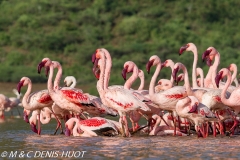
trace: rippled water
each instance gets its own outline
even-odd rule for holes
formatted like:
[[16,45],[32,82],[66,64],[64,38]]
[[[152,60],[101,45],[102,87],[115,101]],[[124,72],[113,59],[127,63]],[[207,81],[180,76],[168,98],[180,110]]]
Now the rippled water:
[[[26,158],[31,157],[31,159],[35,157],[42,158],[39,156],[46,157],[49,159],[55,159],[70,158],[72,155],[72,159],[78,158],[79,159],[190,159],[194,158],[201,159],[223,159],[227,158],[240,159],[240,135],[230,137],[223,136],[219,136],[215,138],[211,137],[211,136],[205,139],[201,138],[198,138],[194,135],[183,137],[163,136],[165,137],[155,136],[151,136],[135,135],[129,138],[117,137],[95,137],[91,138],[75,137],[67,137],[64,135],[52,135],[56,126],[55,120],[52,120],[50,124],[42,125],[42,135],[39,136],[31,131],[29,124],[25,123],[21,118],[14,118],[6,117],[6,121],[0,124],[0,160],[3,152],[6,153],[8,158],[14,156],[21,157],[22,155]],[[48,156],[47,153],[43,151],[48,151]],[[12,154],[16,152],[16,155]]]

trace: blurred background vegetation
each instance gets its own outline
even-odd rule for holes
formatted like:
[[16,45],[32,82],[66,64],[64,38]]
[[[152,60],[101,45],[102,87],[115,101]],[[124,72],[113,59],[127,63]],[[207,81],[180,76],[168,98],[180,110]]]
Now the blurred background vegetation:
[[[45,57],[58,61],[62,64],[63,70],[63,78],[68,75],[72,75],[77,78],[79,87],[86,88],[86,92],[93,93],[97,93],[96,88],[96,80],[91,70],[92,66],[91,60],[91,56],[97,48],[106,48],[111,54],[113,62],[112,75],[111,74],[110,84],[123,84],[124,81],[121,76],[121,72],[124,62],[129,60],[133,61],[146,73],[145,66],[150,56],[156,54],[164,61],[169,58],[176,62],[183,62],[187,67],[191,79],[191,70],[193,58],[192,54],[186,53],[179,57],[178,52],[180,47],[189,42],[194,42],[198,49],[199,55],[198,67],[203,67],[206,76],[208,68],[200,59],[203,52],[210,46],[214,46],[221,54],[221,62],[220,67],[226,67],[231,63],[238,63],[240,59],[240,34],[239,30],[240,16],[240,1],[232,0],[210,0],[206,1],[196,0],[150,0],[146,1],[140,0],[36,0],[0,0],[0,82],[10,82],[17,83],[21,77],[26,76],[30,78],[35,83],[46,83],[47,79],[44,74],[40,75],[37,72],[37,64]],[[170,69],[168,68],[161,71],[159,78],[170,78]],[[152,75],[145,74],[146,82],[145,88],[148,88],[150,79]],[[138,82],[134,85],[137,86]]]

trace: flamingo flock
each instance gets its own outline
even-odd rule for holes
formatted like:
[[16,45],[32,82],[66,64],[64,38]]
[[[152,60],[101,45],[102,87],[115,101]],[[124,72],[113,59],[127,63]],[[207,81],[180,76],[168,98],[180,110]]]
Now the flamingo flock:
[[[92,56],[92,65],[93,74],[96,78],[96,89],[99,93],[99,97],[88,93],[80,88],[76,88],[77,81],[74,76],[69,76],[65,77],[64,82],[65,86],[60,86],[63,68],[61,64],[46,57],[41,60],[38,65],[38,73],[40,74],[43,67],[48,78],[45,89],[36,92],[32,92],[32,83],[30,78],[24,76],[20,80],[17,86],[17,98],[8,98],[0,93],[0,118],[4,119],[4,111],[8,111],[14,106],[21,104],[24,109],[23,115],[24,119],[30,126],[31,130],[39,135],[41,134],[41,125],[49,123],[51,119],[55,119],[57,123],[54,134],[57,134],[60,127],[60,134],[64,134],[68,136],[92,137],[97,136],[117,136],[130,137],[138,133],[151,136],[161,136],[165,135],[180,136],[187,136],[191,134],[196,134],[196,136],[205,138],[212,134],[215,138],[218,134],[223,135],[231,136],[235,134],[239,134],[240,120],[239,114],[240,110],[240,90],[237,78],[237,65],[232,63],[228,67],[218,70],[220,62],[220,54],[215,47],[209,47],[202,55],[202,60],[209,68],[205,77],[202,68],[197,67],[198,59],[198,52],[195,43],[189,43],[180,47],[179,51],[179,55],[189,52],[193,52],[194,58],[193,62],[191,82],[190,82],[187,68],[181,61],[174,63],[170,58],[162,62],[159,55],[151,55],[146,63],[146,70],[149,76],[151,76],[151,69],[155,68],[149,85],[146,87],[144,71],[137,66],[133,61],[128,61],[123,64],[122,73],[125,84],[109,85],[111,75],[112,61],[111,55],[107,49],[103,48],[98,48]],[[165,67],[171,67],[171,77],[163,79],[157,79],[161,71]],[[133,89],[132,85],[139,77],[140,83],[138,89]],[[28,88],[20,101],[21,89],[24,85]],[[179,81],[183,81],[184,85],[179,85]],[[58,71],[54,78],[54,70]],[[227,78],[226,82],[222,79]],[[131,76],[127,77],[130,72]]]

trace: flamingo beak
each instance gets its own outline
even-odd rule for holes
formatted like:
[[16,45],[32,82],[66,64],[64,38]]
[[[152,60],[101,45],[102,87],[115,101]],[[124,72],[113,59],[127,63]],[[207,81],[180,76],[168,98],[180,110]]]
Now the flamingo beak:
[[175,82],[177,82],[177,80],[176,76],[179,70],[179,66],[178,66],[173,70],[172,75],[172,76]]
[[125,81],[126,81],[126,76],[128,68],[128,64],[127,66],[123,68],[122,72],[122,76]]
[[71,131],[69,130],[67,125],[66,124],[65,134],[66,136],[70,136],[71,135]]
[[154,60],[151,60],[147,62],[149,63],[146,64],[146,69],[149,75],[151,67],[153,66]]
[[179,51],[179,57],[185,50],[186,52],[186,50],[188,47],[188,45],[185,45],[181,47]]
[[94,65],[92,70],[94,75],[98,80],[100,76],[100,70],[98,66],[98,61],[100,60],[96,58],[94,62]]
[[41,73],[41,69],[46,65],[44,64],[48,61],[43,61],[39,63],[38,66],[38,73],[40,74]]
[[178,76],[180,77],[177,77],[176,82],[177,86],[178,84],[182,78],[182,76]]
[[26,111],[24,111],[23,114],[23,118],[26,123],[29,123],[29,119]]
[[24,84],[24,80],[23,80],[19,82],[17,86],[18,93],[20,94],[21,90],[21,88],[23,85]]
[[209,57],[205,58],[207,59],[206,62],[206,64],[210,67],[212,65],[212,61]]
[[209,57],[209,53],[210,54],[212,50],[210,49],[211,50],[206,50],[202,55],[202,60],[204,63],[204,59],[205,60],[208,55]]
[[219,88],[219,85],[220,81],[222,78],[223,71],[220,71],[215,78],[215,82],[218,88]]
[[161,69],[165,67],[167,63],[167,59],[165,62],[161,64]]
[[30,126],[31,126],[31,130],[36,133],[38,133],[38,131],[35,124],[31,123]]
[[92,63],[94,64],[95,63],[97,50],[96,51],[93,55],[92,53]]
[[198,105],[196,102],[192,107],[191,105],[191,108],[188,113],[193,113],[197,111]]

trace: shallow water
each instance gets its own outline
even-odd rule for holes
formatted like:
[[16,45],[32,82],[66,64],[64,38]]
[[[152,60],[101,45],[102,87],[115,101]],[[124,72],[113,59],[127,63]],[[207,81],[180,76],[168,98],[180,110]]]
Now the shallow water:
[[222,136],[217,136],[215,139],[211,136],[205,139],[202,138],[198,138],[194,135],[183,137],[163,136],[165,137],[155,136],[151,136],[135,135],[129,138],[117,137],[95,137],[91,138],[75,137],[67,137],[58,133],[57,135],[53,135],[56,125],[56,121],[53,119],[50,124],[42,125],[42,135],[39,136],[31,131],[29,124],[25,123],[22,118],[11,118],[7,115],[5,122],[0,123],[0,159],[5,156],[9,159],[9,157],[25,158],[36,158],[41,159],[45,158],[50,159],[63,159],[61,158],[73,159],[147,159],[223,159],[227,158],[240,159],[240,135],[230,137]]

